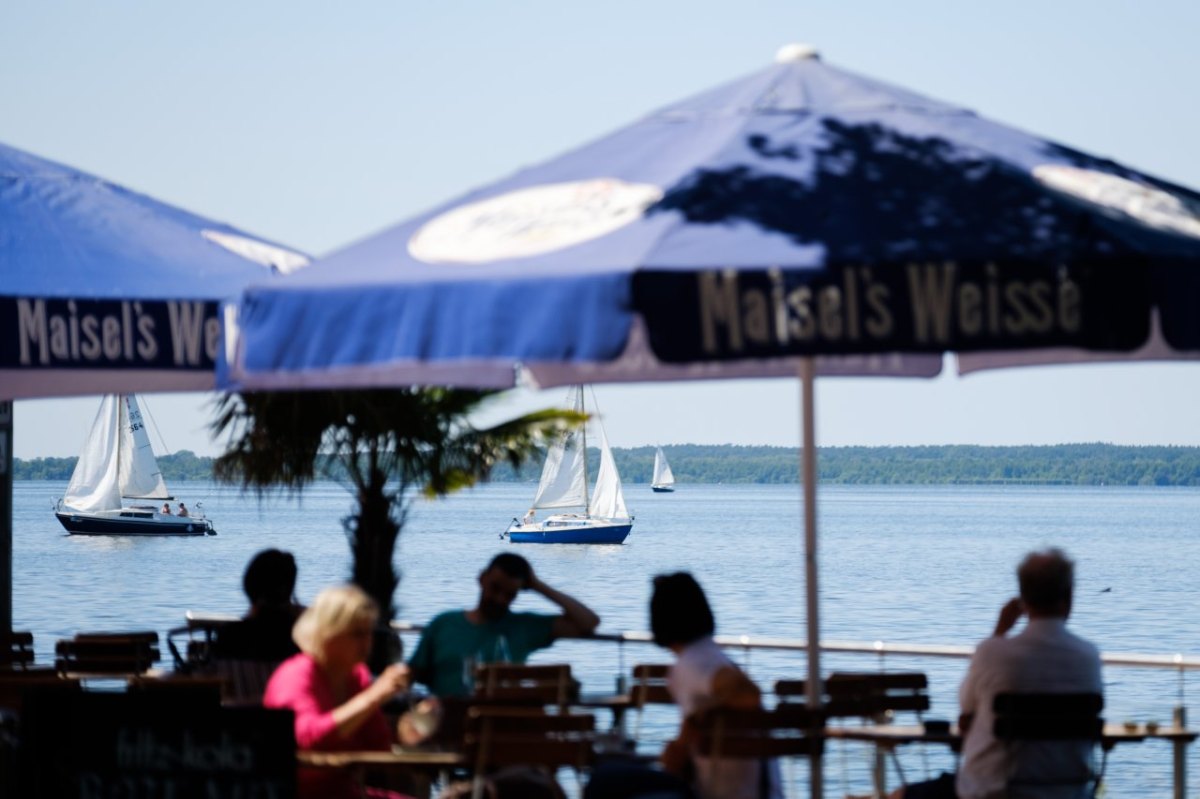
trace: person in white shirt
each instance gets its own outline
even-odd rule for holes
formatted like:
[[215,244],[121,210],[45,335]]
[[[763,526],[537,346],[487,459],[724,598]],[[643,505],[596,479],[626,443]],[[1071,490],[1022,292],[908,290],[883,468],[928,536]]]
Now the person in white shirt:
[[[987,799],[1006,796],[1006,782],[1016,766],[1024,780],[1076,772],[1087,767],[1091,744],[1072,742],[1048,742],[1025,745],[1019,764],[1014,762],[1009,748],[993,736],[994,717],[992,707],[995,695],[1006,692],[1039,693],[1103,693],[1100,656],[1095,646],[1065,629],[1072,606],[1074,564],[1061,549],[1053,548],[1028,554],[1017,569],[1021,597],[1010,599],[1002,608],[992,636],[977,647],[960,690],[960,728],[964,736],[961,763],[956,775],[945,774],[933,781],[909,785],[890,794],[893,799]],[[1057,786],[1062,789],[1040,795],[1060,797],[1088,796],[1087,787]],[[1029,617],[1024,629],[1014,636],[1007,636],[1023,615]]]
[[660,759],[664,770],[679,775],[692,774],[692,787],[699,799],[776,799],[782,796],[777,764],[773,761],[736,758],[709,758],[698,755],[693,746],[694,731],[688,720],[712,706],[752,709],[761,707],[761,692],[712,639],[716,624],[702,588],[688,572],[656,576],[651,603],[651,629],[656,643],[671,650],[677,658],[668,675],[668,690],[680,709],[681,725],[677,737],[666,745]]

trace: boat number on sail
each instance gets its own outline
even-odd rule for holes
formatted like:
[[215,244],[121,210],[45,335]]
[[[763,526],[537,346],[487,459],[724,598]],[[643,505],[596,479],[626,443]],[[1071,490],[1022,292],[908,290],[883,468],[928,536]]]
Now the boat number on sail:
[[216,303],[200,301],[99,301],[51,298],[14,298],[0,301],[10,305],[0,316],[15,320],[16,328],[0,339],[0,368],[20,367],[25,368],[191,368],[209,370],[213,369],[220,339],[220,327]]
[[409,239],[408,250],[413,257],[429,263],[486,263],[510,258],[540,255],[591,240],[612,232],[642,217],[646,209],[662,197],[661,188],[648,184],[635,184],[613,179],[596,179],[526,188],[455,208],[429,221]]

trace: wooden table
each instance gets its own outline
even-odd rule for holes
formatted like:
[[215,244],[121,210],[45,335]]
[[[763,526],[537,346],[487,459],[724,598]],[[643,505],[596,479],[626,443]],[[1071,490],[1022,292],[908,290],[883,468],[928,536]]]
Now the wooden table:
[[352,751],[332,752],[301,750],[297,752],[297,762],[301,765],[309,767],[339,769],[357,767],[385,767],[390,766],[446,770],[467,765],[463,754],[457,752],[441,751],[427,751],[415,749],[397,749],[392,751]]
[[[825,734],[829,739],[856,740],[872,743],[882,752],[891,752],[898,746],[916,743],[930,743],[948,745],[957,752],[961,747],[962,735],[956,726],[943,733],[926,733],[921,725],[863,725],[865,726],[826,727]],[[1101,744],[1106,749],[1121,743],[1161,740],[1169,741],[1173,746],[1174,778],[1173,796],[1177,799],[1184,799],[1186,792],[1186,747],[1200,735],[1199,731],[1177,725],[1161,726],[1152,731],[1146,729],[1145,725],[1134,725],[1130,728],[1122,724],[1108,723],[1103,728]],[[886,795],[885,773],[877,759],[874,777],[875,789],[879,795]]]
[[405,792],[420,797],[430,797],[436,784],[449,785],[452,770],[466,765],[466,760],[462,753],[440,750],[405,749],[397,747],[391,751],[352,751],[330,752],[306,750],[297,751],[296,756],[298,765],[309,768],[340,770],[349,773],[360,788],[365,782],[367,772],[397,770],[417,773],[406,786]]

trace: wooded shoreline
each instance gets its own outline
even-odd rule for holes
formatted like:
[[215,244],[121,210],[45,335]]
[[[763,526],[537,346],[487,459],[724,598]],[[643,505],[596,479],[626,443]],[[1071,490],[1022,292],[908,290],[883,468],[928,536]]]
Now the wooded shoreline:
[[[1038,446],[992,446],[958,445],[898,447],[822,447],[818,458],[820,481],[829,484],[972,484],[1168,486],[1200,486],[1200,447],[1131,446],[1091,443]],[[785,484],[798,482],[798,450],[794,447],[686,444],[663,447],[679,484]],[[157,458],[164,477],[169,482],[212,479],[212,458],[198,456],[187,450]],[[15,480],[68,481],[77,458],[14,459]],[[655,447],[612,448],[620,472],[625,483],[644,483],[650,481]],[[515,472],[505,464],[496,467],[491,482],[525,482],[539,478],[541,466],[539,460]],[[599,458],[589,457],[593,475]],[[337,473],[327,473],[328,479],[338,479]]]

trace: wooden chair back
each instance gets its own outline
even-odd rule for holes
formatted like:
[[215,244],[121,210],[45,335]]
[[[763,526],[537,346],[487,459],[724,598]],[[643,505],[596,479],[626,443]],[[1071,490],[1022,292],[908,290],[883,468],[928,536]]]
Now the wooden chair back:
[[887,673],[834,673],[825,681],[826,707],[826,717],[856,717],[867,718],[877,721],[885,721],[896,712],[915,712],[918,717],[931,706],[927,691],[928,681],[925,673],[909,672]]
[[795,703],[782,703],[773,710],[715,708],[694,718],[690,723],[695,728],[696,736],[695,740],[698,753],[710,758],[729,758],[760,759],[795,756],[809,756],[820,752],[823,744],[823,717],[821,713]]
[[33,645],[33,636],[31,632],[23,631],[7,633],[0,632],[0,671],[9,670],[22,670],[32,668],[35,657]]
[[474,773],[472,796],[477,799],[483,795],[485,778],[488,772],[508,766],[539,766],[553,771],[561,768],[572,768],[578,773],[590,767],[594,758],[595,716],[590,714],[548,713],[539,708],[475,706],[468,710],[464,743],[465,756]]
[[73,638],[58,641],[56,645],[56,669],[63,675],[84,674],[115,676],[144,674],[160,659],[157,632],[132,632],[128,633],[79,633]]
[[270,678],[279,664],[264,661],[220,658],[214,658],[200,673],[223,680],[224,686],[224,702],[229,705],[256,706],[261,705],[263,693]]
[[675,703],[667,688],[667,680],[670,669],[670,664],[638,664],[633,667],[633,681],[631,685],[631,699],[635,707],[642,708],[648,704],[671,704]]
[[643,663],[634,665],[632,673],[633,679],[630,690],[631,703],[637,714],[632,737],[635,741],[640,740],[646,705],[672,705],[674,701],[667,687],[667,680],[671,668],[669,664],[655,664]]
[[483,704],[504,705],[555,706],[564,713],[571,701],[577,698],[578,686],[572,677],[569,664],[527,665],[496,663],[480,665],[476,670],[474,700]]
[[[1098,791],[1103,778],[1107,752],[1102,755],[1099,767],[1095,767],[1094,746],[1102,742],[1103,724],[1103,696],[1097,693],[1001,693],[994,697],[993,706],[994,718],[993,733],[997,739],[1009,745],[1011,765],[1008,787],[1010,795],[1037,795],[1039,787],[1044,791],[1051,786],[1091,786],[1093,796]],[[1064,763],[1063,773],[1028,775],[1022,771],[1022,754],[1025,745],[1036,743],[1074,745],[1077,749],[1080,744],[1090,745],[1089,755],[1072,764],[1073,757],[1055,757],[1055,761]],[[1044,762],[1044,753],[1032,755]]]

